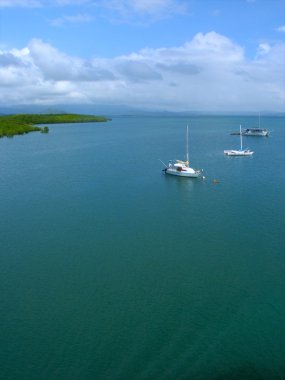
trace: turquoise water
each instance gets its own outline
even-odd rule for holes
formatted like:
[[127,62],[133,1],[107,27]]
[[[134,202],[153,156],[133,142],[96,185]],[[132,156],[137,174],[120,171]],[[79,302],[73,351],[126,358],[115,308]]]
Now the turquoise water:
[[[262,126],[272,131],[270,138],[244,137],[244,146],[256,151],[252,157],[224,157],[223,149],[239,148],[239,137],[230,135],[241,124],[245,127],[256,126],[257,117],[115,117],[109,123],[52,125],[48,135],[37,133],[0,140],[1,283],[0,345],[1,359],[0,374],[2,379],[57,379],[135,380],[238,379],[285,379],[285,373],[285,170],[285,119],[280,117],[262,117]],[[190,124],[190,160],[194,168],[204,168],[205,181],[163,175],[161,161],[178,158],[184,159],[186,123]]]

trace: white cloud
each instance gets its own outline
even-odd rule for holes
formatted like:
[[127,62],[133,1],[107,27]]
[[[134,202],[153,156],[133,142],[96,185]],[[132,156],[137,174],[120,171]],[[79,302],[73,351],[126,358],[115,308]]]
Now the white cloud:
[[32,8],[35,7],[56,6],[82,5],[85,4],[92,3],[92,0],[48,0],[50,1],[42,0],[0,0],[0,8],[3,7],[28,7]]
[[187,13],[188,5],[186,1],[182,0],[100,0],[95,4],[101,7],[101,9],[106,11],[106,16],[111,17],[112,20],[118,22],[135,22],[135,23],[155,20],[163,18],[170,17],[177,14],[183,14]]
[[220,9],[215,9],[212,11],[212,15],[215,17],[219,17],[221,14],[222,13]]
[[261,55],[266,55],[270,52],[271,48],[270,44],[266,42],[262,43],[260,43],[258,47],[258,55],[263,56]]
[[30,8],[36,7],[40,7],[42,6],[42,2],[39,0],[0,0],[0,8],[3,7],[32,7]]
[[[186,14],[188,6],[186,0],[48,0],[0,0],[0,8],[9,7],[27,7],[34,8],[39,7],[46,8],[77,6],[83,8],[83,6],[87,7],[89,11],[93,9],[99,10],[106,17],[115,22],[140,23],[148,23],[155,20],[167,17],[172,17],[177,14]],[[92,16],[84,14],[80,15],[70,16],[63,16],[56,19],[51,22],[52,25],[59,26],[67,23],[86,22],[93,20]]]
[[278,26],[277,31],[281,32],[285,32],[285,25],[279,27]]
[[55,4],[61,6],[78,5],[83,5],[91,2],[91,0],[54,0]]
[[122,60],[117,66],[116,68],[119,73],[123,75],[125,79],[130,81],[131,82],[140,82],[156,80],[161,80],[162,78],[161,74],[160,73],[145,62],[138,60],[131,60],[125,59],[127,60]]
[[171,48],[145,49],[126,56],[119,56],[112,59],[97,58],[88,60],[70,56],[60,51],[53,46],[35,38],[23,50],[0,51],[0,86],[5,86],[5,91],[0,96],[0,104],[21,104],[25,103],[40,104],[95,103],[119,104],[152,109],[164,109],[178,111],[254,111],[261,109],[271,111],[285,111],[284,67],[283,63],[285,48],[284,42],[271,45],[264,43],[257,47],[257,57],[252,60],[246,59],[243,48],[226,37],[214,32],[205,34],[199,33],[191,40],[180,46]]
[[131,18],[136,15],[142,16],[163,17],[179,13],[186,13],[188,6],[186,0],[95,0],[51,0],[48,2],[44,0],[0,0],[0,7],[48,7],[59,6],[63,7],[72,6],[81,6],[86,5],[95,6],[113,13],[122,18]]
[[79,82],[91,81],[112,80],[114,77],[112,73],[107,70],[100,63],[79,59],[81,58],[71,57],[59,51],[49,44],[45,43],[37,39],[33,39],[28,46],[30,57],[35,65],[40,70],[42,78],[45,80],[58,82],[62,81]]
[[169,13],[173,12],[176,13],[183,13],[187,9],[186,4],[180,1],[174,0],[109,0],[104,2],[101,4],[111,9],[115,10],[120,13],[125,14],[129,12],[134,12],[144,14],[152,14],[164,12]]
[[56,26],[62,26],[66,24],[70,24],[87,23],[93,20],[93,17],[90,16],[86,14],[78,14],[76,15],[66,15],[59,18],[55,19],[51,21],[51,25]]

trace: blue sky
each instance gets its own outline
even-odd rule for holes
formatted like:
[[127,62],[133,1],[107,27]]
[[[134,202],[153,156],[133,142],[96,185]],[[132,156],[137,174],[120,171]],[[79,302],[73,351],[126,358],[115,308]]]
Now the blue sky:
[[26,104],[43,105],[80,104],[122,106],[153,110],[220,112],[285,112],[285,0],[43,0],[0,0],[0,106]]

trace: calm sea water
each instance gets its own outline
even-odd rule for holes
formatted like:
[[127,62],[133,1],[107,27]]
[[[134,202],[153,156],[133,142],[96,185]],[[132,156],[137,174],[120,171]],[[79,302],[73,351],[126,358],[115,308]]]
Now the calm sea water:
[[[257,117],[115,117],[109,123],[52,125],[49,134],[32,133],[0,141],[0,170],[1,302],[0,377],[5,380],[88,379],[104,380],[285,379],[285,163],[285,119],[280,117],[262,117],[261,124],[273,132],[269,138],[244,137],[244,144],[256,152],[252,157],[224,157],[223,149],[239,148],[239,137],[230,135],[241,124],[245,127],[257,126]],[[192,166],[204,169],[205,180],[179,178],[163,175],[161,161],[185,157],[185,135],[187,122],[190,126],[190,159]]]

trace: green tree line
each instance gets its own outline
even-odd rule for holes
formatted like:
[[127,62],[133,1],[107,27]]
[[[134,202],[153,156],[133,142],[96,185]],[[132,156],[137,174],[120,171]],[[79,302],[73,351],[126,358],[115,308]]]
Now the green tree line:
[[48,133],[48,127],[40,127],[35,124],[45,124],[68,123],[74,123],[97,122],[106,122],[108,119],[102,116],[87,115],[75,114],[16,114],[14,115],[4,115],[0,116],[0,137],[11,137],[15,135],[19,135],[27,133],[34,131],[40,131],[44,133]]

